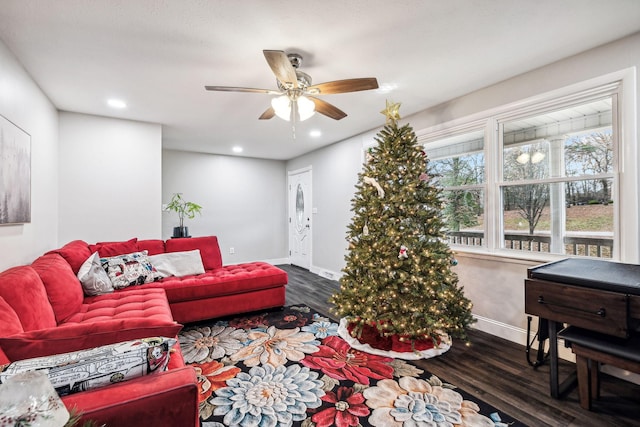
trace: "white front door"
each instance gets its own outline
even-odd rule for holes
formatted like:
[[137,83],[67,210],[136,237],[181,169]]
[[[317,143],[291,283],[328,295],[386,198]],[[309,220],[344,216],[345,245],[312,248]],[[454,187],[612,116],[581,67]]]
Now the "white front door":
[[289,172],[288,180],[289,198],[289,240],[290,260],[291,264],[309,269],[311,256],[311,177],[311,167],[300,170]]

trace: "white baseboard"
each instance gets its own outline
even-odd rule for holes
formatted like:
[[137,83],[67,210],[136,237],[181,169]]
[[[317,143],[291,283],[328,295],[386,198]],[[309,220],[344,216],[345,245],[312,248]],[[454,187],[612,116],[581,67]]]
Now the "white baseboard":
[[342,276],[344,274],[341,272],[335,272],[325,269],[319,267],[311,266],[310,268],[310,272],[311,272],[325,278],[338,281]]
[[526,345],[527,341],[526,330],[509,325],[486,317],[474,315],[474,319],[477,321],[472,326],[473,328],[522,345]]
[[[527,335],[526,330],[496,321],[492,319],[473,315],[477,321],[472,327],[476,329],[504,339],[510,341],[526,346],[527,340]],[[611,375],[636,384],[640,384],[640,375],[608,365],[603,365],[602,371]],[[575,357],[569,348],[565,348],[563,340],[559,340],[558,345],[558,356],[562,359],[575,362]],[[531,340],[536,333],[532,333],[530,340]],[[523,358],[527,355],[523,353]]]
[[[309,272],[331,280],[335,280],[338,281],[342,277],[343,273],[341,272],[336,272],[322,268],[311,265],[309,269]],[[277,260],[266,260],[265,262],[277,265],[278,264],[287,264],[292,265],[290,257]]]
[[272,259],[262,260],[260,261],[265,262],[274,265],[290,264],[290,259],[288,258],[281,258],[279,259]]
[[[527,330],[520,328],[485,317],[473,315],[477,322],[473,324],[473,328],[518,344],[526,346],[527,345]],[[558,356],[562,359],[575,362],[575,357],[569,348],[565,348],[564,344],[560,340],[558,343]],[[535,330],[531,334],[528,338],[530,342],[535,335]],[[537,350],[538,341],[537,340],[534,344]],[[526,353],[522,353],[522,357],[526,357]]]
[[[481,316],[474,315],[474,318],[478,321],[472,325],[473,328],[490,334],[521,345],[526,346],[527,342],[527,335],[526,330],[491,319]],[[564,347],[563,341],[559,341],[558,346],[558,354],[560,358],[570,361],[576,361],[570,349]],[[535,335],[535,331],[534,330],[528,340],[531,341]],[[527,355],[523,353],[523,358]],[[537,347],[537,340],[535,344]]]

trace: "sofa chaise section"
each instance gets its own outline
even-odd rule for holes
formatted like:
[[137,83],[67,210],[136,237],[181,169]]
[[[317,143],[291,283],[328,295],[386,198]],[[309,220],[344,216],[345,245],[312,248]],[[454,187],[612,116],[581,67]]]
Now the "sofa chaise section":
[[174,319],[183,324],[235,314],[283,306],[285,302],[285,291],[288,280],[287,273],[283,270],[265,262],[252,262],[237,264],[223,265],[219,244],[216,235],[190,238],[174,238],[166,241],[158,240],[143,240],[131,239],[127,241],[99,243],[92,245],[79,241],[73,241],[56,251],[78,270],[80,266],[91,254],[91,250],[97,250],[101,257],[114,253],[109,251],[116,247],[121,251],[126,250],[148,251],[148,255],[199,250],[204,270],[203,274],[192,274],[180,277],[171,276],[152,283],[125,288],[115,293],[129,292],[133,289],[161,288],[165,290]]

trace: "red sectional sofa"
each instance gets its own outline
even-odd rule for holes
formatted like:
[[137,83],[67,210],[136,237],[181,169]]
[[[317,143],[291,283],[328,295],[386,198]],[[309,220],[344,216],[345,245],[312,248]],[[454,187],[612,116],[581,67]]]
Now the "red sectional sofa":
[[[0,273],[0,366],[13,361],[74,351],[135,339],[158,336],[175,337],[184,323],[284,305],[288,273],[267,263],[257,262],[223,266],[216,236],[162,240],[130,240],[122,242],[104,242],[93,245],[77,240],[44,254],[29,265],[14,267]],[[181,426],[198,425],[198,389],[194,369],[186,367],[178,345],[172,354],[167,371],[103,387],[64,396],[63,401],[68,408],[77,407],[85,419],[112,426]],[[204,273],[181,277],[167,277],[155,282],[131,286],[98,296],[84,297],[81,284],[76,275],[82,264],[95,252],[104,257],[146,250],[150,256],[164,253],[190,251],[195,249],[200,251]]]

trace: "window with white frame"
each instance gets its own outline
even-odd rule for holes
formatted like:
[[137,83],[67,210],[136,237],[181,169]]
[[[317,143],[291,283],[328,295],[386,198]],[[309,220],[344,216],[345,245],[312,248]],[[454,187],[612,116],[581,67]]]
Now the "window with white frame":
[[501,200],[502,245],[506,249],[524,251],[539,251],[557,254],[613,258],[615,192],[614,188],[615,178],[613,116],[614,94],[558,109],[498,122],[502,151],[502,178],[499,184]]
[[[631,236],[637,229],[637,172],[633,168],[636,150],[633,138],[623,143],[620,117],[627,117],[627,122],[634,120],[633,114],[624,115],[621,109],[622,80],[602,80],[591,86],[582,83],[576,91],[560,90],[553,94],[495,109],[479,121],[476,114],[473,122],[458,121],[454,126],[439,125],[437,130],[420,132],[419,136],[431,161],[429,167],[443,189],[444,215],[449,241],[455,249],[467,249],[509,254],[533,253],[634,260],[638,255],[637,243]],[[626,237],[619,232],[622,226],[633,232]],[[627,135],[635,135],[635,127],[627,127]],[[624,163],[628,168],[625,175],[621,173]],[[626,146],[627,156],[625,163],[622,155]]]
[[468,246],[484,246],[484,198],[485,192],[484,129],[479,129],[444,138],[437,141],[437,147],[431,148],[427,153],[430,160],[429,171],[434,182],[443,188],[442,197],[444,209],[443,214],[447,231],[447,236],[450,243]]

